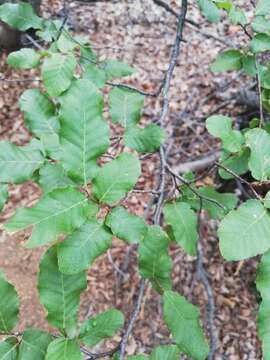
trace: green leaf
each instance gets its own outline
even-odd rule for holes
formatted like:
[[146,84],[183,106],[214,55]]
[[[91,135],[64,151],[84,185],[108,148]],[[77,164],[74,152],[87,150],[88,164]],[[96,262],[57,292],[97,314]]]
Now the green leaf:
[[238,7],[232,6],[229,12],[229,18],[232,24],[236,25],[239,24],[243,26],[245,26],[248,22],[248,21],[245,14],[243,10]]
[[164,306],[164,318],[167,325],[172,334],[174,340],[181,350],[187,355],[191,357],[195,360],[205,360],[209,351],[209,347],[203,333],[203,331],[199,321],[199,311],[197,307],[188,302],[183,296],[171,291],[166,291],[163,296]]
[[266,89],[270,89],[270,65],[269,63],[268,67],[263,69],[260,75],[261,77],[261,79],[262,87]]
[[61,331],[68,333],[73,331],[77,323],[77,314],[79,307],[81,292],[86,289],[87,284],[86,279],[86,273],[84,272],[74,275],[66,275],[60,272],[58,268],[57,255],[56,247],[52,247],[44,254],[40,264],[40,269],[38,279],[38,286],[40,301],[48,312],[47,319],[50,325],[57,327]]
[[8,65],[16,69],[30,69],[34,68],[38,66],[40,61],[40,55],[34,50],[30,48],[24,48],[20,50],[15,52],[10,53],[7,59],[7,61]]
[[245,134],[246,138],[246,143],[249,148],[251,153],[248,165],[253,177],[257,180],[266,181],[270,176],[270,136],[266,130],[256,128],[250,130]]
[[180,352],[179,348],[175,346],[171,345],[163,345],[165,346],[160,346],[155,349],[151,354],[149,358],[149,360],[179,360]]
[[62,157],[62,147],[61,147],[59,138],[58,134],[54,133],[56,134],[50,134],[42,135],[40,138],[43,148],[46,153],[51,159],[58,160],[60,161]]
[[240,51],[239,50],[231,49],[232,50],[227,50],[221,53],[219,53],[216,59],[211,66],[211,71],[216,72],[220,72],[234,70],[240,70],[242,67],[241,59],[242,55]]
[[97,175],[93,180],[93,195],[101,202],[111,205],[115,203],[125,196],[125,194],[133,188],[137,181],[140,174],[140,162],[136,156],[128,153],[122,153],[116,158],[102,167],[99,171]]
[[75,340],[71,340],[66,338],[60,337],[49,344],[45,360],[83,360],[83,357],[81,353],[79,343]]
[[44,245],[57,239],[60,234],[67,234],[72,232],[83,224],[87,218],[96,213],[97,206],[93,203],[89,202],[82,193],[72,188],[66,188],[64,189],[57,189],[43,196],[37,204],[31,208],[24,208],[18,209],[13,217],[5,225],[6,229],[10,231],[15,231],[33,226],[34,228],[31,236],[27,243],[27,247],[34,247]]
[[119,123],[125,127],[137,124],[140,119],[141,113],[144,103],[144,96],[135,91],[130,90],[118,87],[116,87],[110,91],[109,96],[109,109],[111,118],[114,123]]
[[[221,164],[222,164],[228,169],[239,175],[245,174],[248,170],[248,162],[250,154],[249,150],[248,148],[244,148],[243,150],[238,153],[234,154],[230,154],[226,152],[222,152],[220,160]],[[219,174],[221,178],[226,180],[235,178],[234,177],[234,176],[229,173],[225,170],[221,168],[219,168]]]
[[71,54],[65,55],[57,53],[53,53],[48,57],[45,60],[42,67],[42,77],[44,85],[46,89],[50,96],[54,96],[54,97],[58,96],[70,87],[73,77],[76,65],[76,61],[75,56]]
[[33,329],[29,329],[24,331],[21,341],[20,345],[19,350],[18,360],[44,360],[49,343],[52,341],[52,336],[44,331]]
[[172,269],[172,262],[170,257],[168,254],[169,239],[167,235],[159,226],[154,225],[148,227],[148,230],[145,236],[141,241],[139,245],[139,270],[142,277],[150,280],[154,288],[159,292],[166,290],[171,289],[171,278],[170,274]]
[[99,314],[98,315],[87,320],[82,324],[79,337],[82,342],[88,346],[92,347],[104,339],[110,337],[114,336],[117,331],[123,326],[124,322],[124,317],[122,313],[116,309],[112,309]]
[[8,192],[8,185],[6,184],[0,184],[0,211],[2,211],[3,207],[4,207],[5,203],[7,200],[9,195]]
[[61,164],[53,163],[46,163],[39,171],[39,183],[41,186],[43,193],[48,193],[56,189],[63,188],[70,186],[75,186],[75,185],[72,181],[67,175]]
[[59,244],[57,252],[58,254],[58,262],[60,271],[66,274],[75,274],[87,269],[91,266],[95,259],[107,251],[111,245],[112,239],[111,233],[105,228],[103,224],[95,220],[90,220],[68,237],[61,243]]
[[167,203],[164,208],[165,223],[170,226],[174,236],[173,236],[175,240],[189,255],[196,256],[198,238],[197,225],[197,217],[195,213],[191,208],[189,204],[182,202],[173,202],[171,203]]
[[158,150],[165,139],[166,135],[164,131],[158,125],[154,124],[150,124],[144,128],[140,128],[135,126],[128,127],[125,133],[124,137],[124,141],[126,146],[136,150],[136,151],[144,153],[149,152],[154,152]]
[[10,332],[16,325],[18,321],[19,307],[19,299],[16,291],[13,285],[8,282],[2,272],[0,272],[0,332]]
[[24,146],[17,146],[14,144],[7,141],[0,141],[0,166],[1,170],[0,175],[0,182],[9,182],[18,184],[23,182],[31,178],[35,170],[41,167],[44,161],[42,154],[39,150],[34,150],[30,143]]
[[62,156],[62,162],[70,177],[81,184],[85,184],[96,175],[99,168],[96,163],[97,158],[103,154],[107,149],[109,145],[109,125],[102,120],[103,104],[103,100],[102,96],[95,86],[89,80],[75,80],[67,93],[60,97],[60,118],[61,122],[60,139],[61,146],[63,151]]
[[210,0],[197,0],[198,6],[199,6],[201,11],[208,21],[215,23],[217,23],[220,19],[220,12],[215,4]]
[[261,33],[254,36],[250,43],[250,47],[253,53],[256,53],[268,51],[270,50],[270,36],[266,34],[262,33]]
[[134,356],[129,356],[128,355],[127,360],[145,360],[150,359],[145,355],[136,355]]
[[252,76],[250,77],[254,77],[257,75],[256,60],[254,55],[245,55],[242,57],[243,69],[247,75]]
[[232,210],[222,221],[219,227],[218,232],[220,243],[220,249],[223,257],[227,260],[243,260],[263,253],[270,248],[270,217],[269,213],[258,200],[249,200],[243,204],[236,210]]
[[262,257],[257,269],[256,285],[259,292],[262,298],[262,301],[260,305],[259,312],[257,319],[258,335],[262,343],[263,355],[263,359],[269,359],[270,355],[270,329],[269,325],[270,311],[270,266],[270,251],[267,251]]
[[57,37],[59,33],[59,29],[60,29],[62,25],[62,21],[60,20],[52,20],[48,19],[50,20],[45,20],[43,24],[43,28],[35,33],[37,34],[36,35],[43,40],[48,43],[50,43],[57,38]]
[[38,89],[31,89],[25,91],[21,96],[19,100],[20,109],[24,113],[25,121],[27,127],[32,133],[38,137],[49,134],[54,134],[59,131],[59,122],[55,115],[55,108],[52,102],[48,98],[45,94],[41,93]]
[[17,349],[19,345],[16,338],[15,337],[12,337],[8,338],[4,341],[0,342],[0,359],[3,360],[18,360],[17,354]]
[[73,38],[68,32],[67,30],[63,29],[59,38],[56,42],[57,47],[60,51],[64,53],[68,53],[72,51],[77,47],[78,48],[79,46]]
[[141,217],[131,214],[124,208],[124,207],[120,206],[113,209],[109,213],[106,218],[106,225],[111,228],[114,235],[120,239],[128,242],[129,244],[140,243],[147,231],[147,226],[145,222]]
[[251,25],[253,30],[254,31],[258,33],[269,33],[270,31],[270,23],[268,19],[267,19],[263,16],[256,16],[254,20]]
[[25,31],[31,28],[38,29],[42,28],[42,19],[35,14],[31,5],[24,2],[21,2],[17,4],[6,3],[0,6],[0,19],[12,27],[17,29],[21,31]]
[[84,79],[85,79],[89,80],[99,88],[101,88],[105,85],[106,81],[106,75],[105,70],[99,67],[98,65],[90,63],[87,63],[83,65],[84,67],[84,71],[82,77]]
[[270,12],[270,4],[268,0],[259,0],[256,7],[256,15],[268,15]]
[[210,134],[221,139],[224,149],[230,152],[239,152],[241,149],[244,142],[244,138],[240,131],[234,130],[232,128],[232,120],[228,117],[221,115],[213,115],[206,120],[206,128]]
[[135,73],[135,71],[133,68],[126,64],[122,62],[115,60],[107,60],[103,65],[106,75],[106,78],[109,80],[115,78],[125,77],[131,75]]

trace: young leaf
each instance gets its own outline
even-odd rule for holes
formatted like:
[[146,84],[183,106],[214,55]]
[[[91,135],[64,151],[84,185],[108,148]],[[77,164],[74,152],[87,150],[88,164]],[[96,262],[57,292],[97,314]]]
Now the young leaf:
[[42,142],[43,149],[50,158],[56,160],[61,161],[62,159],[62,147],[61,147],[59,138],[58,134],[54,133],[56,134],[46,134],[41,136],[40,138],[41,144]]
[[124,322],[124,317],[122,313],[116,309],[112,309],[99,314],[96,316],[87,320],[82,324],[79,337],[82,342],[87,346],[92,347],[104,339],[110,337],[114,336],[117,331],[123,326]]
[[252,77],[255,77],[257,74],[256,60],[255,55],[244,55],[242,58],[243,69],[246,73],[248,75]]
[[262,301],[260,305],[257,321],[258,334],[260,339],[262,343],[263,355],[263,359],[269,359],[270,355],[270,330],[269,326],[270,310],[269,312],[270,306],[270,261],[270,250],[263,255],[257,269],[256,285],[259,292],[262,298]]
[[63,331],[68,334],[73,332],[77,322],[77,314],[79,306],[81,292],[86,289],[87,284],[86,279],[86,273],[84,272],[74,275],[65,275],[59,271],[58,267],[56,247],[52,247],[44,254],[40,264],[40,269],[38,279],[38,287],[40,299],[41,302],[47,311],[47,319],[50,325],[57,327],[61,331]]
[[106,73],[104,69],[99,67],[100,66],[91,63],[87,63],[83,65],[84,69],[84,71],[82,77],[84,79],[90,80],[91,82],[97,86],[97,88],[101,88],[105,85],[106,81]]
[[75,56],[71,54],[65,55],[57,53],[53,53],[48,57],[46,58],[43,64],[42,69],[42,77],[45,87],[47,91],[50,96],[58,96],[70,87],[71,83],[74,73],[76,65],[76,61]]
[[24,48],[20,50],[15,52],[10,53],[7,59],[7,61],[8,65],[16,69],[30,69],[34,68],[38,66],[40,61],[40,55],[34,50],[30,48]]
[[236,25],[239,24],[243,26],[245,26],[248,22],[248,21],[245,14],[243,10],[238,7],[232,6],[229,12],[229,18],[231,22],[231,23]]
[[58,257],[58,262],[60,271],[66,274],[76,274],[90,267],[96,258],[106,252],[111,245],[112,237],[111,233],[105,228],[103,224],[95,220],[89,220],[76,231],[59,244],[57,251]]
[[43,157],[40,151],[32,148],[31,143],[24,146],[17,146],[14,144],[7,141],[0,141],[0,165],[1,169],[0,176],[0,182],[9,182],[17,184],[22,183],[27,180],[31,178],[35,170],[41,167],[44,161]]
[[269,0],[259,0],[256,7],[256,15],[268,15],[270,12],[270,5]]
[[125,127],[137,124],[140,119],[141,113],[144,103],[144,96],[137,92],[122,88],[116,87],[110,91],[109,98],[110,115],[114,123],[119,123]]
[[122,62],[115,60],[108,60],[103,64],[104,72],[105,70],[107,80],[109,80],[115,78],[125,77],[131,75],[135,73],[135,71],[133,68],[126,64]]
[[0,19],[6,23],[10,26],[17,29],[21,31],[25,31],[31,28],[38,29],[42,29],[42,19],[35,14],[31,5],[24,2],[21,2],[17,4],[6,3],[0,6]]
[[148,230],[145,236],[141,241],[139,245],[139,270],[142,277],[150,280],[154,288],[159,292],[166,290],[171,289],[171,279],[170,275],[172,268],[172,262],[170,257],[168,254],[169,239],[167,235],[159,226],[154,225],[148,227]]
[[6,184],[0,184],[0,210],[1,212],[4,206],[6,201],[7,201],[9,193],[8,195],[8,185]]
[[131,126],[127,128],[124,137],[125,145],[139,152],[145,153],[150,152],[154,152],[158,150],[165,139],[166,136],[164,131],[156,124],[150,124],[144,128],[140,128],[135,126]]
[[18,360],[44,360],[49,343],[51,342],[53,338],[50,334],[40,330],[34,329],[29,329],[24,331],[21,341],[19,349]]
[[250,47],[253,53],[256,53],[268,51],[270,50],[270,36],[266,34],[261,33],[254,36],[250,43]]
[[238,50],[230,49],[232,50],[227,50],[221,53],[219,53],[216,59],[211,66],[211,71],[216,72],[220,72],[234,70],[239,70],[242,68],[242,64],[241,59],[242,55],[240,51]]
[[148,356],[144,355],[137,355],[133,356],[129,356],[128,355],[127,360],[145,360],[149,359]]
[[10,337],[0,343],[0,359],[3,360],[18,360],[18,354],[17,349],[19,345],[16,338],[12,337]]
[[81,184],[85,184],[96,175],[98,168],[96,162],[97,158],[105,152],[109,145],[109,125],[102,120],[103,100],[102,96],[95,86],[88,80],[75,80],[67,93],[60,97],[60,117],[61,121],[60,140],[61,146],[63,151],[62,156],[63,165],[73,179]]
[[40,137],[43,135],[54,134],[59,131],[59,122],[55,115],[55,108],[52,102],[48,98],[45,94],[41,93],[38,89],[31,89],[25,91],[21,96],[19,100],[20,109],[24,113],[25,121],[26,125],[31,132],[38,137]]
[[140,243],[147,231],[147,226],[145,222],[141,217],[131,214],[124,208],[124,207],[120,206],[113,209],[109,213],[106,218],[106,225],[111,228],[114,235],[120,239],[126,241],[130,244],[136,243]]
[[223,257],[227,260],[243,260],[263,253],[270,248],[270,217],[269,213],[258,200],[249,200],[243,204],[236,210],[232,210],[222,221],[218,230],[220,249]]
[[0,272],[0,332],[10,332],[16,325],[18,321],[19,307],[19,299],[16,291],[13,285],[12,285],[7,281],[2,272]]
[[266,130],[256,128],[248,131],[245,135],[246,139],[246,143],[249,148],[251,153],[248,165],[253,177],[257,180],[266,181],[270,176],[270,136]]
[[24,208],[18,209],[13,217],[5,225],[6,229],[10,231],[15,231],[32,226],[34,227],[32,234],[27,244],[28,247],[34,247],[43,245],[53,241],[61,234],[66,234],[70,233],[83,224],[86,220],[88,218],[96,213],[97,206],[86,199],[82,193],[72,188],[67,188],[63,189],[57,189],[45,195],[41,199],[33,208]]
[[140,174],[140,163],[137,157],[131,154],[127,153],[122,153],[116,158],[110,162],[104,165],[99,171],[97,175],[93,180],[93,195],[101,202],[111,205],[118,201],[125,196],[125,194],[133,188],[137,181]]
[[251,25],[253,30],[254,31],[258,33],[269,33],[270,31],[270,24],[269,20],[268,20],[263,16],[256,16],[254,20]]
[[173,345],[163,345],[165,346],[160,346],[155,349],[151,354],[149,358],[149,360],[177,360],[179,359],[180,351],[178,347]]
[[53,163],[46,163],[39,171],[39,183],[41,186],[43,193],[48,193],[56,189],[63,188],[70,186],[75,186],[75,185],[72,181],[67,175],[61,164]]
[[65,338],[61,337],[51,342],[48,347],[47,352],[45,359],[46,360],[83,360],[83,357],[81,353],[79,344],[76,340],[72,340]]
[[220,20],[220,12],[217,7],[213,2],[212,0],[197,0],[197,2],[203,14],[207,19],[207,20],[211,22],[216,23]]
[[230,152],[238,152],[241,150],[244,139],[242,134],[238,131],[232,129],[232,120],[228,117],[221,115],[214,115],[209,117],[206,121],[206,128],[210,134],[221,139],[224,149]]
[[198,236],[197,229],[197,217],[194,211],[191,209],[189,204],[182,202],[173,202],[171,203],[167,203],[164,208],[165,223],[171,227],[175,241],[190,255],[194,256],[196,255],[197,247]]
[[164,318],[167,325],[172,334],[174,340],[181,350],[187,355],[191,357],[195,360],[205,360],[209,351],[209,347],[203,333],[202,327],[200,326],[199,319],[199,310],[182,296],[172,291],[166,291],[163,296],[164,306]]

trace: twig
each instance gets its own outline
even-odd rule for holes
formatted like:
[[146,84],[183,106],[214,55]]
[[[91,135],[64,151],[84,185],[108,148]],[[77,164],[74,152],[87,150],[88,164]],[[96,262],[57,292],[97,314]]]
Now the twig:
[[28,34],[26,32],[25,36],[30,42],[31,43],[38,49],[40,50],[44,50],[44,48],[33,38]]
[[259,69],[257,57],[256,56],[255,63],[257,75],[256,73],[257,86],[259,99],[260,118],[259,126],[261,129],[264,123],[264,115],[263,108],[262,97],[262,93],[261,78],[259,73]]

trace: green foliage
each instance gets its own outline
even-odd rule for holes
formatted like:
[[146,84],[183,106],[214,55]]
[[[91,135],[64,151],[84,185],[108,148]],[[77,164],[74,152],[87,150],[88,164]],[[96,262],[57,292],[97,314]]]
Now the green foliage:
[[125,133],[124,139],[125,145],[139,152],[145,153],[150,152],[154,152],[159,149],[166,137],[165,133],[158,125],[154,124],[150,124],[143,129],[135,126],[130,126]]
[[62,242],[59,244],[57,252],[58,257],[59,270],[65,274],[76,274],[90,267],[96,258],[106,252],[111,245],[112,237],[111,233],[104,226],[102,222],[99,222],[93,219],[94,220],[89,220],[76,231],[69,236]]
[[63,189],[57,189],[47,194],[32,208],[20,208],[16,213],[5,225],[6,229],[11,231],[23,229],[32,226],[34,227],[32,234],[27,244],[28,247],[34,247],[43,245],[51,242],[57,239],[60,234],[66,234],[70,233],[83,224],[86,220],[88,218],[96,214],[96,205],[88,201],[82,193],[72,188],[67,188]]
[[0,300],[0,332],[6,333],[12,330],[16,325],[18,321],[19,305],[19,301],[18,296],[14,287],[7,281],[2,272],[0,272],[0,295],[1,293]]
[[202,360],[206,359],[209,349],[206,339],[204,337],[202,329],[199,322],[199,310],[195,306],[191,304],[183,297],[172,291],[165,291],[163,296],[164,308],[164,318],[167,325],[172,334],[174,340],[181,350],[187,355],[191,357],[195,360]]
[[263,355],[263,359],[268,360],[270,357],[270,333],[269,320],[270,298],[270,291],[269,293],[270,285],[270,251],[267,251],[262,257],[257,269],[256,285],[259,292],[262,298],[262,302],[261,302],[258,316],[257,320],[258,334],[260,339],[262,343]]
[[101,95],[94,85],[89,80],[75,80],[67,93],[60,97],[60,109],[59,113],[61,126],[60,134],[60,141],[62,149],[62,163],[71,178],[81,184],[85,184],[96,175],[98,171],[98,167],[96,163],[97,158],[105,152],[109,145],[109,126],[102,120],[103,103],[103,99]]
[[209,133],[214,136],[220,138],[222,142],[224,150],[231,152],[240,152],[241,148],[244,141],[243,135],[238,131],[232,129],[232,120],[228,117],[220,115],[213,115],[206,120],[206,127]]
[[110,91],[109,97],[110,115],[114,123],[119,123],[125,127],[137,124],[140,118],[141,113],[144,102],[144,96],[134,91],[122,88],[115,87],[114,89]]
[[53,326],[58,328],[62,332],[72,337],[76,334],[77,316],[81,292],[86,289],[87,284],[86,281],[86,272],[81,272],[75,275],[68,275],[61,273],[58,267],[56,247],[51,247],[44,255],[40,263],[40,268],[38,280],[38,287],[40,299],[41,302],[47,311],[47,318],[49,323]]
[[184,202],[178,202],[167,203],[165,207],[164,206],[165,223],[171,227],[173,238],[189,255],[195,256],[197,251],[197,243],[198,239],[197,226],[197,217],[195,212],[191,209],[190,205]]
[[16,338],[10,337],[4,340],[5,341],[0,342],[0,359],[3,360],[17,360],[18,358],[18,347],[19,345]]
[[76,65],[76,60],[74,54],[68,54],[66,55],[58,53],[53,53],[49,55],[51,56],[45,58],[42,68],[42,77],[44,85],[47,91],[50,96],[58,96],[70,87],[72,78],[73,78]]
[[134,215],[130,214],[124,207],[120,206],[111,210],[111,211],[106,218],[106,224],[111,230],[114,235],[120,239],[126,241],[130,244],[136,243],[140,243],[144,237],[147,231],[147,226],[145,222],[141,217]]
[[248,200],[236,210],[232,210],[222,221],[219,227],[218,233],[220,241],[220,249],[223,256],[226,260],[243,260],[257,255],[262,254],[270,248],[270,216],[268,210],[266,210],[259,200]]
[[9,193],[8,195],[8,185],[6,184],[0,184],[0,211],[2,210],[4,206],[6,201],[7,201]]
[[173,345],[163,345],[165,346],[160,346],[153,350],[151,354],[149,356],[143,355],[130,356],[126,359],[131,360],[178,360],[179,358],[180,352],[179,348]]
[[42,19],[35,14],[31,5],[24,2],[21,2],[17,4],[6,3],[0,6],[0,19],[12,27],[17,29],[21,31],[25,31],[31,28],[38,29],[42,28]]
[[87,320],[82,324],[79,337],[82,342],[87,346],[92,347],[104,339],[110,337],[114,336],[117,331],[123,326],[124,322],[124,317],[122,313],[116,309],[112,309],[105,312],[101,313],[94,317]]
[[40,56],[37,52],[32,49],[28,48],[24,48],[18,51],[14,52],[13,52],[8,56],[7,61],[8,65],[16,69],[29,69],[34,68],[38,66],[40,61]]
[[39,183],[41,187],[44,194],[60,188],[64,188],[70,186],[75,186],[75,185],[72,181],[67,175],[63,167],[58,163],[46,163],[39,171]]
[[268,0],[259,0],[256,7],[256,15],[268,15],[270,12],[270,4]]
[[46,355],[45,360],[65,360],[69,359],[76,360],[83,360],[83,357],[81,353],[79,344],[77,340],[73,340],[61,337],[60,337],[49,344]]
[[150,280],[154,288],[159,292],[166,290],[171,289],[171,278],[170,274],[172,269],[172,262],[168,252],[169,239],[165,232],[157,225],[148,226],[148,230],[145,236],[141,241],[139,247],[139,267],[140,273],[142,277]]
[[211,0],[197,0],[197,2],[203,14],[210,22],[214,22],[215,23],[219,21],[220,19],[220,12],[217,7],[215,3]]
[[269,51],[270,49],[270,36],[266,34],[261,33],[256,35],[253,38],[250,43],[250,48],[253,53],[257,53]]
[[93,180],[93,194],[100,202],[112,205],[123,198],[127,192],[133,188],[137,181],[140,174],[140,163],[137,157],[131,154],[126,153],[122,153],[117,157],[113,160],[102,167],[99,171],[97,175]]
[[52,336],[44,331],[33,329],[27,329],[23,334],[20,345],[19,349],[18,360],[44,360],[47,350],[48,346],[52,340]]
[[231,70],[239,70],[242,68],[242,64],[241,60],[242,56],[241,52],[238,50],[231,49],[223,52],[219,54],[211,66],[211,70],[214,72],[221,72]]

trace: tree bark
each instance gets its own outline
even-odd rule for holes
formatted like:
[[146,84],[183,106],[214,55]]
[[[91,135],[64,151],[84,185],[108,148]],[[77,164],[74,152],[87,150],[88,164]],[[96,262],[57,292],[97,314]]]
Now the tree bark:
[[[9,51],[15,50],[19,48],[20,48],[21,38],[21,32],[13,28],[12,28],[2,21],[0,19],[0,48]],[[41,0],[25,0],[25,2],[27,2],[31,4],[37,14],[39,13],[41,2]],[[1,5],[8,2],[9,3],[16,3],[20,1],[16,0],[0,0],[0,5]]]

